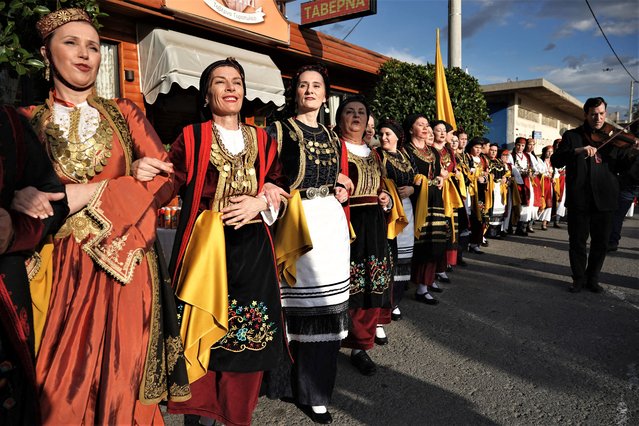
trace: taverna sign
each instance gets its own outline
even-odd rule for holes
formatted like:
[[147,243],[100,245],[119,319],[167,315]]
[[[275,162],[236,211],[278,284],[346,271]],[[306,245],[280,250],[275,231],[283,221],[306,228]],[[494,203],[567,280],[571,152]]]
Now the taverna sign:
[[336,22],[374,14],[376,13],[376,0],[315,0],[306,2],[301,4],[301,26],[309,27],[323,25]]

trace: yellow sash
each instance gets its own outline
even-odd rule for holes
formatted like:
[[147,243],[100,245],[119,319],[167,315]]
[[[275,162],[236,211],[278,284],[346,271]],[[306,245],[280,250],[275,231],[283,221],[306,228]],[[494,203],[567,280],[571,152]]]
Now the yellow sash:
[[486,195],[485,210],[488,211],[493,208],[494,202],[493,204],[494,192],[494,178],[493,176],[489,174],[487,178],[488,178],[487,193]]
[[463,172],[461,175],[461,177],[458,181],[459,190],[461,197],[463,197],[465,199],[467,195],[467,191],[466,182]]
[[444,182],[443,191],[443,196],[444,212],[445,216],[450,218],[452,238],[452,242],[456,242],[456,232],[455,227],[454,214],[455,210],[463,207],[463,204],[458,192],[455,187],[450,175]]
[[39,253],[40,263],[39,268],[35,276],[30,279],[30,292],[32,301],[34,328],[35,355],[37,356],[42,338],[42,334],[46,321],[52,287],[53,266],[52,255],[54,246],[50,239],[42,248]]
[[211,347],[228,332],[228,289],[224,230],[220,212],[207,210],[199,214],[186,249],[182,266],[176,287],[176,296],[185,303],[180,333],[184,346],[189,382],[192,383],[206,374],[209,364]]
[[426,221],[428,214],[428,194],[429,182],[425,175],[417,174],[414,179],[415,184],[421,180],[420,187],[420,192],[417,199],[414,217],[414,230],[415,238],[419,238],[421,235],[421,229],[424,225]]
[[274,243],[279,275],[289,286],[293,287],[296,283],[296,262],[302,255],[313,249],[312,242],[308,229],[301,198],[298,190],[292,190],[286,213],[279,221]]
[[394,181],[388,178],[382,178],[386,189],[390,195],[393,201],[393,205],[387,217],[387,239],[395,239],[409,223],[405,213],[401,199],[397,191]]

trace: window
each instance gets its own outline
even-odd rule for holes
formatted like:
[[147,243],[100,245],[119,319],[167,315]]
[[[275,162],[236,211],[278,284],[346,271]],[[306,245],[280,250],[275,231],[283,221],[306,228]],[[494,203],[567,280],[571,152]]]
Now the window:
[[100,46],[101,58],[101,63],[96,82],[96,89],[98,96],[109,99],[120,97],[120,86],[118,52],[118,44],[106,41],[102,41]]

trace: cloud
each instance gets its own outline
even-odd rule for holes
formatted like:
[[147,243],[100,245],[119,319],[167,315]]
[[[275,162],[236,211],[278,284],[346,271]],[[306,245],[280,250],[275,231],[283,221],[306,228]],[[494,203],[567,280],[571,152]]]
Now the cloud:
[[[620,58],[624,65],[627,67],[629,71],[635,74],[635,78],[639,76],[639,58],[625,55],[621,55]],[[613,55],[610,55],[603,58],[602,64],[607,67],[621,67],[617,58]]]
[[509,19],[512,15],[512,9],[514,0],[502,0],[498,1],[492,0],[479,0],[480,6],[478,12],[463,21],[463,29],[462,36],[464,39],[473,37],[485,27],[492,25],[504,25],[508,23]]
[[[543,0],[537,16],[546,19],[558,19],[564,22],[561,29],[557,32],[556,37],[565,37],[589,31],[599,31],[590,11],[583,0]],[[604,1],[590,2],[593,11],[607,36],[623,36],[636,34],[639,28],[639,13],[637,13],[637,0],[616,0],[614,1]]]
[[580,54],[582,55],[576,56],[571,55],[566,57],[562,60],[569,68],[574,69],[578,68],[579,67],[584,64],[588,56],[584,54]]
[[406,49],[399,50],[393,47],[392,47],[385,52],[382,52],[382,54],[396,59],[405,62],[421,65],[425,65],[427,62],[425,56],[417,56],[412,54]]
[[579,66],[573,67],[555,68],[544,73],[543,77],[567,92],[576,97],[585,99],[593,96],[616,97],[628,96],[628,87],[629,77],[620,66],[615,68],[611,71],[607,72],[602,71],[603,67],[601,61],[590,61],[588,62],[582,62]]
[[556,44],[551,42],[542,50],[546,51],[550,51],[556,48]]

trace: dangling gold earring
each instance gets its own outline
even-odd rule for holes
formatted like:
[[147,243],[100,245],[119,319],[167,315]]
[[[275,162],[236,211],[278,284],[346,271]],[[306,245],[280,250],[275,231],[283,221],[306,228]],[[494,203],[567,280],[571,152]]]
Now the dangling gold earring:
[[204,105],[202,106],[207,107],[208,107],[209,101],[208,103],[208,99],[205,99]]
[[46,81],[50,81],[50,65],[49,61],[45,61],[45,70],[44,77]]

